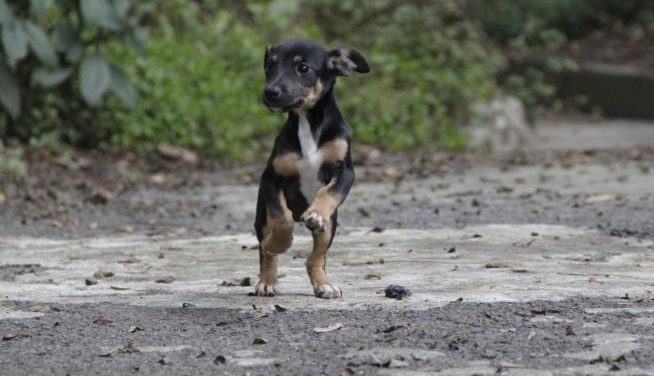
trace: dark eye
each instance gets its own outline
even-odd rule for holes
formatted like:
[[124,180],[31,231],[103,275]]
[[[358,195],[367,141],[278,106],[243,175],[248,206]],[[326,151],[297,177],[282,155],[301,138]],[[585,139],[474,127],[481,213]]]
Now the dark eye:
[[297,70],[300,74],[304,74],[308,72],[310,68],[309,67],[309,66],[303,63],[300,63],[297,68]]

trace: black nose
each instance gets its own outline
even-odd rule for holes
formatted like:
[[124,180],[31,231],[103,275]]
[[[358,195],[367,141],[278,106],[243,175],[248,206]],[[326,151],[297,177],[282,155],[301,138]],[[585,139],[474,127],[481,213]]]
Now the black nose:
[[270,87],[266,87],[264,91],[264,94],[267,99],[275,99],[279,97],[281,93],[281,88],[277,86],[274,86]]

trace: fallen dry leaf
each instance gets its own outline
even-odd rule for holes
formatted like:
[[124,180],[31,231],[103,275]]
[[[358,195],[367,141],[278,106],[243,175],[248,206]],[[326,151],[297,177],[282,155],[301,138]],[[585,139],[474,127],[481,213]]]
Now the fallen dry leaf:
[[32,312],[38,312],[42,313],[46,312],[50,310],[50,307],[45,305],[37,305],[29,307],[27,311]]
[[175,280],[176,279],[172,276],[166,276],[158,278],[154,281],[157,283],[164,283],[168,284],[174,282]]
[[379,280],[383,278],[382,277],[381,273],[377,272],[368,272],[365,276],[364,278],[367,280],[375,279]]
[[528,271],[527,269],[519,268],[514,268],[510,270],[514,273],[527,273]]
[[326,327],[317,327],[313,329],[313,332],[318,333],[325,333],[335,331],[340,329],[344,326],[342,323],[338,322],[338,323],[333,324]]
[[143,329],[138,326],[130,326],[128,329],[128,331],[129,333],[133,333],[138,331],[142,331]]
[[530,331],[527,337],[527,340],[531,340],[532,339],[536,336],[536,332],[533,330],[531,331]]
[[487,263],[485,266],[485,268],[489,269],[494,268],[508,268],[509,266],[508,264],[501,262],[490,262],[492,263]]
[[199,158],[198,154],[190,150],[166,144],[161,144],[158,148],[159,153],[165,158],[181,160],[186,163],[190,164],[195,165],[199,162]]
[[585,201],[585,202],[590,204],[593,203],[600,203],[615,200],[616,196],[615,195],[607,194],[599,194],[601,195],[596,195],[588,197]]
[[267,344],[268,342],[265,338],[257,336],[257,337],[254,338],[253,343],[253,344],[258,345]]
[[111,318],[104,316],[99,316],[93,321],[95,324],[102,325],[107,325],[113,323],[113,321]]

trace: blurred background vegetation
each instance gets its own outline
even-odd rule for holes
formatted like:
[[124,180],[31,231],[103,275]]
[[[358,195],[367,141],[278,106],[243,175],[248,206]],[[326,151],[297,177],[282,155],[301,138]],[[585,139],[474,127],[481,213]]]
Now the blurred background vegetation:
[[270,114],[259,101],[263,81],[262,60],[265,45],[294,37],[314,38],[329,47],[352,47],[364,53],[374,70],[372,75],[345,78],[337,86],[337,96],[359,142],[394,150],[422,147],[463,148],[466,142],[466,129],[474,104],[499,95],[514,95],[524,103],[531,119],[560,103],[549,77],[559,72],[575,69],[575,63],[560,52],[566,44],[613,23],[654,25],[654,2],[644,0],[259,0],[0,0],[0,136],[4,142],[19,142],[33,147],[60,148],[66,145],[82,148],[121,148],[146,153],[163,144],[180,145],[223,160],[250,160],[266,150],[283,120],[280,115]]

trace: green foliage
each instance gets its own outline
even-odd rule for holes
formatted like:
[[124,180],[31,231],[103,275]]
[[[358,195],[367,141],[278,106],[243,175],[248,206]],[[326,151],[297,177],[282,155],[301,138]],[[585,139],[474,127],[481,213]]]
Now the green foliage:
[[134,91],[120,68],[106,59],[104,52],[107,41],[120,40],[126,43],[143,44],[143,31],[139,26],[138,18],[130,0],[49,0],[13,1],[0,0],[0,133],[1,138],[14,137],[27,141],[53,133],[70,142],[95,145],[103,134],[92,128],[102,114],[103,108],[93,108],[102,105],[104,99],[110,91],[126,106],[131,106],[135,103]]
[[501,57],[483,44],[482,37],[454,1],[412,2],[385,0],[308,0],[301,8],[311,10],[312,15],[305,19],[321,21],[316,24],[329,44],[359,49],[365,52],[373,68],[373,75],[339,84],[338,95],[359,142],[379,144],[394,149],[403,149],[416,146],[429,146],[440,140],[447,145],[458,144],[450,141],[455,129],[465,121],[471,104],[490,96],[495,87],[494,77],[502,62]]
[[[219,158],[247,160],[268,150],[276,130],[280,127],[284,116],[269,113],[259,101],[264,79],[261,65],[265,45],[296,37],[315,38],[328,47],[354,48],[365,54],[374,72],[340,79],[336,89],[341,107],[355,132],[356,142],[375,144],[391,149],[422,147],[464,148],[467,137],[459,125],[467,123],[471,106],[500,90],[512,93],[525,101],[533,116],[556,95],[547,75],[575,67],[573,63],[554,54],[563,44],[616,17],[625,21],[653,17],[654,2],[647,0],[466,0],[407,1],[403,0],[47,0],[18,1],[0,0],[0,138],[18,138],[35,146],[69,144],[85,146],[117,146],[147,152],[164,143],[188,147]],[[146,22],[153,32],[146,43],[147,30],[141,26]]]
[[174,0],[157,9],[158,25],[147,43],[147,58],[139,57],[114,44],[114,60],[137,61],[126,70],[141,93],[139,102],[133,110],[116,112],[118,127],[112,139],[116,144],[149,151],[161,143],[174,143],[227,159],[250,159],[253,153],[268,149],[272,138],[284,120],[282,116],[269,113],[259,100],[264,81],[261,65],[265,45],[293,37],[308,37],[320,40],[328,47],[347,47],[359,49],[369,60],[373,68],[372,75],[355,75],[341,79],[337,86],[337,97],[354,131],[357,142],[375,144],[394,149],[433,145],[460,148],[465,139],[456,129],[465,119],[469,104],[488,96],[494,90],[494,75],[501,62],[499,56],[486,49],[472,24],[464,20],[459,10],[449,1],[440,1],[427,5],[413,5],[400,1],[346,0],[248,1],[224,8],[211,1],[196,3]]
[[[265,44],[259,31],[237,20],[231,12],[221,11],[203,21],[202,27],[193,27],[200,13],[200,8],[185,7],[179,10],[175,6],[180,3],[172,1],[164,14],[160,15],[162,24],[151,37],[147,45],[147,58],[138,56],[118,44],[114,45],[113,52],[117,59],[135,61],[127,69],[128,75],[142,94],[136,107],[130,111],[117,111],[116,118],[118,127],[111,138],[114,144],[131,147],[147,151],[162,143],[176,144],[202,151],[206,154],[229,159],[246,159],[266,144],[283,119],[268,113],[260,101],[260,92],[263,85],[263,77],[260,69]],[[180,21],[189,26],[179,32],[176,26]]]
[[531,118],[537,117],[540,113],[556,96],[555,88],[548,77],[559,73],[576,69],[576,63],[559,55],[555,52],[568,41],[612,22],[628,22],[640,20],[645,21],[654,14],[654,2],[649,0],[550,0],[544,1],[522,0],[467,0],[465,7],[472,19],[477,21],[486,35],[499,46],[505,57],[507,64],[498,74],[497,82],[509,92],[517,96],[526,104]]

